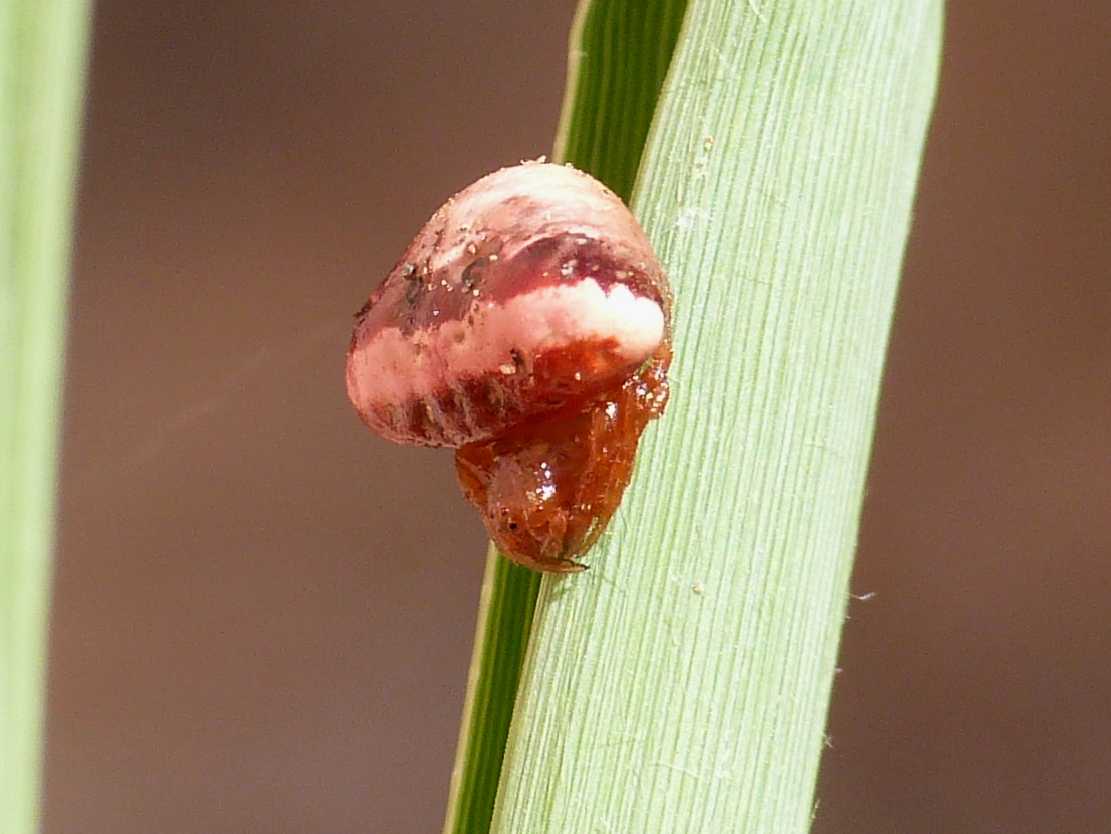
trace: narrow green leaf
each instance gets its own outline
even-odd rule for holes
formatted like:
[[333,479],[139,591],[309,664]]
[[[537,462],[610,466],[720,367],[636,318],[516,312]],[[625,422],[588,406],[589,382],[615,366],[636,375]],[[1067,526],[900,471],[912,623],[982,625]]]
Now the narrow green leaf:
[[54,502],[55,457],[65,295],[77,129],[83,83],[88,7],[82,0],[6,0],[0,4],[0,830],[8,834],[29,834],[37,829],[47,617]]
[[586,0],[579,5],[570,38],[567,89],[554,149],[554,160],[571,163],[601,180],[625,201],[629,200],[655,108],[683,21],[687,0],[661,0],[647,4],[640,0]]
[[519,675],[526,649],[540,578],[539,574],[510,562],[491,547],[488,555],[479,607],[479,612],[454,771],[452,776],[444,834],[465,834],[487,830],[494,801]]
[[870,447],[876,401],[919,163],[936,80],[941,23],[939,0],[693,0],[636,182],[633,204],[671,277],[676,295],[672,402],[665,417],[646,432],[633,485],[605,540],[589,556],[589,573],[543,579],[506,752],[492,830],[498,834],[600,832],[752,832],[790,834],[807,830]]
[[[568,84],[554,154],[557,161],[568,161],[602,180],[628,200],[654,108],[683,19],[686,0],[663,0],[648,4],[633,0],[585,0],[579,6],[570,38]],[[539,575],[509,563],[492,549],[487,561],[466,699],[444,827],[445,834],[481,834],[488,829],[496,795],[501,765],[540,579]]]

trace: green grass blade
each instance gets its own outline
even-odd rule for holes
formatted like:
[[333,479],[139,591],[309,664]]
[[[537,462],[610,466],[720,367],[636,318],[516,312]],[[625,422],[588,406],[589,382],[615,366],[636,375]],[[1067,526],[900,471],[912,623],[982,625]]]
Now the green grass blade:
[[[686,0],[668,0],[647,4],[633,0],[589,0],[580,4],[570,38],[568,85],[553,157],[559,161],[569,161],[599,177],[624,198],[628,200],[656,102],[682,22]],[[510,564],[492,550],[487,563],[465,705],[444,827],[445,834],[479,834],[488,830],[496,794],[503,755],[540,579],[539,575]]]
[[48,601],[53,520],[57,419],[63,348],[64,301],[69,250],[74,169],[89,10],[81,0],[8,0],[0,4],[0,830],[8,834],[31,834],[37,827]]
[[444,834],[486,831],[492,811],[517,685],[530,631],[540,575],[503,559],[492,546],[488,555],[480,602],[479,612],[455,766],[452,776]]
[[807,830],[859,516],[882,367],[925,132],[936,84],[942,5],[935,0],[694,0],[688,14],[640,169],[633,204],[671,276],[676,293],[674,388],[668,414],[646,433],[633,486],[585,575],[543,579],[505,757],[492,830],[498,834],[596,832],[752,832],[790,834]]
[[629,200],[660,90],[665,78],[684,17],[687,0],[662,0],[650,3],[637,0],[585,0],[578,8],[570,39],[567,89],[554,149],[554,161],[569,162],[600,179],[625,200]]

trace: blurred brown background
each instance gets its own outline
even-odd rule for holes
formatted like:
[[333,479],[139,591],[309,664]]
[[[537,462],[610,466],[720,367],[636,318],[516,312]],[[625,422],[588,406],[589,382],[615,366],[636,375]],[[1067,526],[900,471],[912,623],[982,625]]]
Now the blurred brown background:
[[[45,828],[48,833],[438,832],[456,735],[483,558],[484,534],[457,494],[447,454],[394,448],[363,431],[345,400],[341,368],[351,315],[439,201],[485,171],[549,149],[560,102],[571,0],[409,3],[200,3],[99,1],[81,184],[66,393],[61,529],[53,626]],[[853,590],[875,597],[852,604],[822,774],[816,832],[1107,832],[1111,826],[1111,193],[1111,12],[1105,2],[952,2],[942,78],[894,334]]]

